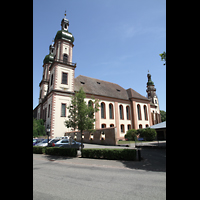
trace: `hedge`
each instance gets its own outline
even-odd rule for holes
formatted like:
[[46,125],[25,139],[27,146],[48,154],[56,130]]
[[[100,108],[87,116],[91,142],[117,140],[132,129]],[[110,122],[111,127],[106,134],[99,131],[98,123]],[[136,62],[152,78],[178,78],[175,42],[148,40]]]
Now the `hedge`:
[[33,146],[33,153],[39,154],[43,154],[44,153],[50,155],[66,156],[72,157],[76,157],[77,155],[77,149],[75,148],[68,148],[52,147],[47,147]]
[[54,147],[46,147],[45,152],[45,154],[54,155],[65,156],[76,157],[77,155],[77,149],[75,148],[70,148]]
[[45,149],[44,147],[38,146],[33,146],[33,153],[38,154],[43,154]]
[[82,152],[82,157],[85,158],[100,158],[112,160],[136,160],[136,149],[83,149]]

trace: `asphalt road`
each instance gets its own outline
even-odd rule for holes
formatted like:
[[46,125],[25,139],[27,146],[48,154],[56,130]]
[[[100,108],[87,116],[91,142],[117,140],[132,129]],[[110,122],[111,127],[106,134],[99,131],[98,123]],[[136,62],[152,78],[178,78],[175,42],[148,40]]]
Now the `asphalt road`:
[[129,161],[125,162],[110,160],[89,159],[81,158],[71,158],[51,156],[37,154],[33,154],[33,199],[46,200],[46,199],[51,200],[55,199],[59,200],[63,199],[78,200],[88,199],[86,200],[102,200],[107,199],[111,200],[126,199],[124,200],[134,199],[138,200],[143,199],[148,200],[157,199],[161,200],[166,198],[166,171],[159,171],[147,170],[135,169],[134,164],[144,165],[144,161],[139,162],[135,161]]

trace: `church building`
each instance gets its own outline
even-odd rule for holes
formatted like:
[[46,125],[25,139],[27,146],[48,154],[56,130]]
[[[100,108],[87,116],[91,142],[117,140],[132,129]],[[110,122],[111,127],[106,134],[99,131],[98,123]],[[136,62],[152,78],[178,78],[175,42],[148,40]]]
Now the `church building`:
[[44,57],[43,64],[43,73],[41,82],[39,84],[40,89],[39,98],[39,103],[32,112],[35,119],[44,119],[45,129],[50,126],[50,138],[61,137],[67,132],[71,131],[71,128],[68,128],[63,124],[69,114],[67,108],[70,104],[72,95],[82,87],[86,94],[86,102],[92,101],[92,97],[100,100],[100,107],[99,111],[95,113],[95,120],[94,128],[96,129],[112,127],[117,127],[117,135],[118,139],[124,139],[124,136],[129,129],[134,129],[145,128],[161,122],[159,103],[154,83],[151,79],[151,74],[147,74],[148,79],[146,93],[147,91],[147,97],[143,96],[131,88],[125,89],[117,84],[89,77],[81,75],[75,78],[76,63],[72,62],[74,36],[68,30],[69,22],[65,15],[61,22],[61,30],[58,31],[54,39],[54,43],[49,46],[49,54]]

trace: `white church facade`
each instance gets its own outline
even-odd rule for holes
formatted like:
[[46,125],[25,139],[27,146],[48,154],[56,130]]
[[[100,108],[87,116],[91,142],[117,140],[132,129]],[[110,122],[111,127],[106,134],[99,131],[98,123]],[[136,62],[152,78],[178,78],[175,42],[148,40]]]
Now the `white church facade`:
[[34,118],[40,119],[44,119],[45,128],[50,127],[50,138],[61,137],[67,132],[71,131],[71,128],[68,128],[63,124],[69,114],[66,107],[70,105],[71,96],[82,87],[86,93],[86,97],[85,101],[88,103],[91,99],[93,97],[100,100],[100,110],[94,114],[96,121],[94,125],[94,129],[113,127],[117,128],[117,139],[123,139],[126,132],[130,129],[136,129],[148,127],[161,122],[160,112],[158,98],[156,94],[156,89],[149,73],[147,75],[148,79],[147,86],[147,97],[143,96],[131,88],[125,89],[117,84],[81,75],[75,78],[76,63],[72,63],[72,58],[74,37],[68,30],[69,23],[68,19],[63,18],[61,22],[61,30],[58,31],[54,39],[54,44],[49,46],[49,54],[44,57],[43,64],[43,73],[41,82],[39,84],[40,90],[39,99],[39,103],[33,111]]

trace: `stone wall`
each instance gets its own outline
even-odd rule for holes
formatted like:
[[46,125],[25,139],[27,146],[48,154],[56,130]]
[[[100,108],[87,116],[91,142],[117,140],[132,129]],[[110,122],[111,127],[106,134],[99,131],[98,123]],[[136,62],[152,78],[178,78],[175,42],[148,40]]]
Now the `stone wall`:
[[[115,127],[111,127],[109,128],[105,128],[97,129],[92,132],[86,131],[83,132],[83,143],[97,144],[110,145],[116,145],[117,143],[117,128]],[[74,131],[70,132],[66,132],[65,135],[66,136],[71,136],[72,138],[73,139],[77,141],[77,142],[81,142],[81,135],[80,131]]]

